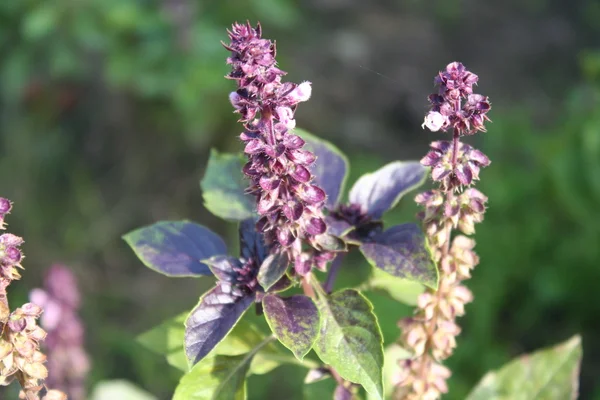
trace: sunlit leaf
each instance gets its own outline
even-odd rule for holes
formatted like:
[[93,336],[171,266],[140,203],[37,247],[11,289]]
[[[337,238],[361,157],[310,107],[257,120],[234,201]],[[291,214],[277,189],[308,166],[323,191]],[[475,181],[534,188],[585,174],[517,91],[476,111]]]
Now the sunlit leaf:
[[334,367],[343,378],[355,383],[361,384],[367,392],[379,399],[383,399],[383,392],[382,371],[384,360],[382,345],[383,337],[371,304],[364,296],[354,289],[346,289],[326,297],[322,292],[317,301],[317,305],[321,314],[321,328],[319,336],[314,346],[315,351],[323,362]]
[[214,148],[211,152],[205,174],[200,183],[203,193],[204,205],[213,214],[224,219],[239,221],[252,217],[255,209],[254,202],[251,196],[245,193],[245,189],[249,184],[242,174],[243,158],[241,155],[222,153],[218,153]]
[[197,364],[187,373],[182,377],[175,391],[173,400],[244,400],[246,397],[246,378],[252,359],[260,349],[270,342],[268,338],[246,354],[232,356],[216,355],[212,355],[206,358]]
[[397,161],[386,165],[375,172],[366,174],[358,179],[349,192],[349,203],[361,205],[366,212],[374,219],[379,219],[388,210],[394,207],[403,196],[408,192],[415,189],[424,183],[427,175],[427,169],[418,162],[403,162]]
[[531,354],[522,356],[512,361],[500,369],[486,374],[471,393],[467,400],[532,400],[536,399],[553,400],[573,400],[577,398],[579,386],[579,373],[582,354],[581,337],[577,335],[567,341],[553,347],[541,350]]

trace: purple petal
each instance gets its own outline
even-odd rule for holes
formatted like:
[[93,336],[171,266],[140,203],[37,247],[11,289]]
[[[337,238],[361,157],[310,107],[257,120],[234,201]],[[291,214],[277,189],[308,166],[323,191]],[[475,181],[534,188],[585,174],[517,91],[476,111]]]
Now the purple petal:
[[305,142],[300,136],[295,135],[291,134],[287,134],[283,139],[283,143],[288,149],[293,150],[301,148],[304,146]]
[[314,154],[309,151],[305,150],[295,149],[297,150],[291,150],[287,152],[289,158],[293,162],[306,165],[310,165],[314,162],[316,158]]
[[468,185],[472,182],[472,178],[473,178],[472,172],[468,165],[457,165],[455,172],[455,174],[457,178],[462,185]]
[[483,166],[487,166],[491,163],[489,159],[484,153],[479,150],[475,149],[473,149],[473,150],[469,152],[469,160],[472,161],[476,162]]
[[263,193],[262,197],[260,199],[257,204],[257,212],[262,215],[266,214],[274,208],[277,197],[269,193]]
[[282,207],[284,215],[290,220],[292,221],[296,221],[297,220],[302,216],[304,208],[302,204],[298,201],[291,201],[287,203]]
[[311,174],[309,170],[305,167],[301,165],[296,165],[295,170],[291,175],[291,176],[299,182],[300,182],[304,183],[309,181],[311,177]]
[[297,129],[294,131],[298,133],[306,140],[306,148],[315,154],[316,160],[310,169],[314,178],[314,183],[323,189],[327,195],[326,204],[327,208],[334,209],[338,202],[341,194],[343,190],[348,171],[348,161],[346,157],[340,150],[330,143],[314,136],[305,131]]
[[354,185],[350,191],[349,196],[350,203],[360,205],[373,218],[380,219],[384,212],[395,206],[403,195],[421,185],[424,181],[426,177],[427,169],[416,162],[393,162],[372,173],[363,175]]
[[324,221],[320,218],[311,218],[309,222],[306,225],[306,231],[311,235],[315,236],[323,233],[326,231],[327,227]]
[[427,153],[427,155],[420,160],[421,165],[426,166],[433,166],[437,164],[442,158],[442,156],[436,151],[431,151]]
[[267,191],[271,191],[279,187],[280,181],[279,179],[273,177],[263,176],[259,179],[259,184],[263,190]]
[[251,139],[246,145],[244,151],[247,154],[254,154],[264,150],[264,145],[262,141],[258,139]]
[[286,247],[292,244],[294,240],[294,236],[290,230],[284,227],[279,227],[281,228],[277,228],[277,238],[279,243],[284,247]]
[[325,193],[322,189],[317,186],[313,185],[306,185],[300,188],[299,193],[303,200],[310,204],[316,204],[322,202],[326,197]]
[[437,181],[441,180],[448,176],[451,172],[451,171],[450,167],[443,164],[437,164],[432,170],[432,179],[436,181]]

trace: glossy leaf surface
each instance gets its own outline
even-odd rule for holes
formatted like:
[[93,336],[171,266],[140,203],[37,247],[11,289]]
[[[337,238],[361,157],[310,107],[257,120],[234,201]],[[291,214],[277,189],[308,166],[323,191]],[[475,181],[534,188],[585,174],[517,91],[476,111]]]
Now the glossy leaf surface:
[[374,219],[380,219],[384,212],[394,207],[402,197],[406,193],[417,188],[424,183],[427,175],[427,169],[418,162],[403,162],[397,161],[389,164],[372,173],[366,174],[359,178],[350,190],[349,197],[349,203],[361,205],[366,212]]
[[438,277],[438,272],[429,252],[424,234],[416,224],[408,224],[396,225],[377,236],[370,242],[363,243],[359,248],[370,264],[396,277],[415,281],[437,289]]
[[204,226],[188,221],[161,221],[149,226],[138,229],[123,236],[123,238],[134,251],[140,260],[148,267],[167,276],[180,277],[206,275],[212,275],[208,266],[200,261],[216,255],[227,254],[225,242],[217,235]]

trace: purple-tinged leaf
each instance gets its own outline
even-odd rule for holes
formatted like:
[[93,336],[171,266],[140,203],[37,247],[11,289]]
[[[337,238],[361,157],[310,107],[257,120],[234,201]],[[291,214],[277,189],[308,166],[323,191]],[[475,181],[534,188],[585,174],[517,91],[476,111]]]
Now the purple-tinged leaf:
[[218,255],[227,254],[225,242],[217,235],[204,226],[184,220],[185,221],[161,221],[149,226],[143,227],[126,234],[122,237],[134,251],[140,260],[148,267],[167,276],[178,277],[184,277],[204,275],[211,275],[210,268],[200,261]]
[[327,193],[326,207],[330,209],[334,209],[338,202],[343,191],[347,177],[349,164],[346,156],[340,150],[330,143],[315,136],[301,129],[295,129],[294,132],[299,135],[306,141],[305,148],[314,153],[317,158],[311,169],[314,178],[313,182],[323,189]]
[[347,235],[355,229],[355,227],[349,223],[347,221],[335,218],[331,216],[326,216],[326,223],[328,228],[327,232],[330,234],[341,238]]
[[240,252],[242,257],[246,260],[253,258],[260,264],[267,257],[267,251],[264,243],[263,236],[256,228],[256,222],[252,217],[241,222],[239,226]]
[[217,278],[220,281],[231,283],[237,282],[237,272],[234,271],[234,268],[241,268],[242,264],[239,259],[230,256],[222,255],[214,256],[210,258],[202,261],[209,267],[212,272]]
[[418,162],[403,162],[397,161],[389,164],[372,173],[366,174],[359,178],[350,191],[349,198],[349,203],[359,205],[374,219],[380,219],[384,213],[395,206],[405,193],[415,189],[424,183],[427,173],[427,169]]
[[238,221],[252,217],[255,213],[255,203],[253,198],[244,191],[248,184],[242,173],[243,158],[240,155],[227,153],[219,154],[214,148],[211,152],[205,174],[200,183],[205,207],[213,214],[224,219]]
[[316,246],[321,250],[329,251],[334,252],[343,252],[347,251],[347,246],[345,241],[336,236],[328,234],[321,234],[323,235],[316,236],[314,240]]
[[191,365],[195,364],[207,355],[217,344],[223,340],[254,301],[255,293],[247,294],[233,293],[234,291],[227,292],[223,286],[218,285],[203,296],[198,304],[190,313],[185,323],[185,334],[184,343],[186,355]]
[[354,396],[350,389],[338,384],[334,392],[333,400],[353,400]]
[[320,316],[317,308],[313,301],[309,297],[302,295],[295,295],[290,297],[284,298],[271,294],[267,294],[263,300],[263,307],[266,319],[274,334],[282,344],[293,352],[296,357],[300,360],[310,351],[318,335],[320,327]]
[[262,263],[258,271],[257,280],[264,290],[267,291],[283,277],[288,267],[289,263],[288,256],[284,253],[277,253],[267,256],[266,258]]
[[416,224],[409,223],[393,226],[374,238],[372,242],[365,242],[359,248],[370,264],[392,275],[421,283],[437,290],[438,280],[438,272],[427,245],[425,236]]

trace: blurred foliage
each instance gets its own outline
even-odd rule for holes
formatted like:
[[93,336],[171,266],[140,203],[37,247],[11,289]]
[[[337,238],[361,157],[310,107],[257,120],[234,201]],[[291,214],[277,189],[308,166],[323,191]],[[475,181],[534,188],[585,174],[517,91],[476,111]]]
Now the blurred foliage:
[[[233,21],[260,19],[279,43],[320,33],[298,30],[308,21],[294,0],[187,1],[183,0],[25,0],[0,2],[0,179],[3,195],[17,202],[9,220],[11,232],[26,237],[24,282],[14,285],[13,301],[24,302],[27,288],[39,285],[43,268],[58,260],[74,266],[86,294],[83,315],[88,327],[88,347],[95,361],[89,384],[108,379],[128,379],[161,399],[169,398],[181,373],[134,342],[134,337],[162,320],[185,310],[210,283],[169,281],[145,270],[120,240],[122,233],[157,220],[189,218],[234,236],[233,225],[223,226],[202,208],[198,182],[212,146],[220,151],[237,150],[235,118],[226,97],[232,83],[222,78],[227,70],[219,41],[227,39],[223,30]],[[456,354],[448,362],[453,371],[448,399],[464,399],[474,384],[490,369],[496,369],[517,355],[565,340],[578,331],[583,339],[582,399],[600,399],[600,344],[599,303],[596,299],[600,254],[600,51],[582,51],[579,60],[583,77],[552,77],[563,85],[575,85],[556,110],[543,118],[514,100],[511,108],[498,106],[509,101],[494,98],[493,123],[477,144],[493,161],[483,173],[479,187],[490,199],[490,207],[476,235],[481,262],[469,284],[476,296],[460,323],[463,328]],[[273,376],[252,376],[248,389],[253,399],[277,398],[296,399],[302,393],[300,368],[287,366],[276,369]],[[386,345],[392,343],[399,334],[395,321],[412,311],[379,294],[369,295],[378,313]],[[349,142],[335,143],[351,157],[351,184],[364,172],[373,171],[387,161]],[[587,1],[566,11],[580,16],[582,31],[597,38],[599,3]],[[368,276],[369,268],[359,256],[351,269],[340,276],[340,287],[354,285]],[[450,27],[456,27],[463,15],[448,2],[439,1],[434,13]],[[416,208],[409,195],[386,220],[396,224],[414,216]],[[306,387],[315,399],[323,388],[330,391],[328,380]],[[522,9],[542,9],[548,1],[520,2]],[[317,135],[320,121],[307,121]],[[280,61],[285,64],[285,54],[280,48]]]

